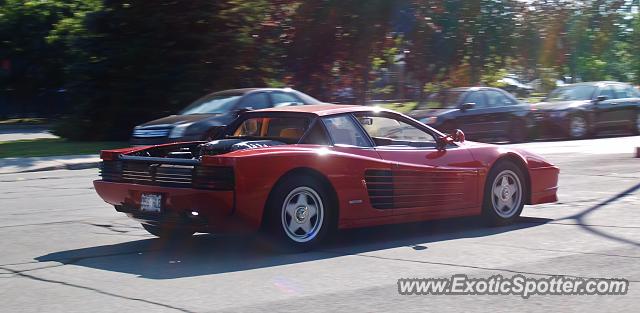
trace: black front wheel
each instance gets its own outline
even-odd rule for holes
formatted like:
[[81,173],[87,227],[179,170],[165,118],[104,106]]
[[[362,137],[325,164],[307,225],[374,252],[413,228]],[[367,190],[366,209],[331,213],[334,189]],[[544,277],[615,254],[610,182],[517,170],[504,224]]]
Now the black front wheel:
[[572,139],[582,139],[588,137],[589,133],[589,127],[587,119],[581,115],[574,115],[569,117],[568,130],[569,137]]

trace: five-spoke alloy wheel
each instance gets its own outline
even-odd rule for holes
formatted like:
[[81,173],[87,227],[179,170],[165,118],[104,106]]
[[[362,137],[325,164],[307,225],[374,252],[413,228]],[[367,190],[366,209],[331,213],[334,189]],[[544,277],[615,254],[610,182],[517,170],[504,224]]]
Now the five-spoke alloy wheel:
[[309,250],[321,242],[329,235],[335,231],[337,223],[337,210],[335,198],[329,185],[316,177],[305,175],[289,175],[279,182],[272,191],[266,208],[264,225],[265,229],[276,240],[295,250]]
[[491,225],[502,225],[510,223],[518,218],[523,208],[526,197],[526,182],[521,168],[513,162],[508,160],[501,160],[490,171],[485,184],[485,193],[483,205],[483,216]]
[[314,239],[317,235],[323,222],[324,214],[324,208],[323,203],[319,195],[312,189],[306,186],[302,186],[296,188],[289,193],[285,199],[282,206],[281,222],[285,234],[292,240],[298,242],[306,242]]

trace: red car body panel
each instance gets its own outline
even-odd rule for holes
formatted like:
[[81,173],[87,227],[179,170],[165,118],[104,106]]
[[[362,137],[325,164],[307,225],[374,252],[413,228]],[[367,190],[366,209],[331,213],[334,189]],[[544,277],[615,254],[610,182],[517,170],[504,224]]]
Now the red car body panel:
[[[241,150],[219,155],[202,156],[201,166],[224,166],[233,167],[235,175],[235,186],[233,191],[218,191],[152,186],[128,183],[118,183],[96,180],[94,184],[96,191],[106,202],[118,206],[124,205],[140,207],[140,193],[158,193],[163,195],[163,210],[175,212],[198,211],[206,226],[198,231],[221,232],[252,232],[258,230],[262,224],[263,214],[273,187],[287,174],[297,171],[303,171],[326,180],[334,191],[337,202],[338,228],[349,228],[437,219],[481,214],[485,181],[489,171],[495,162],[502,158],[509,158],[521,164],[526,171],[529,193],[527,199],[528,205],[557,201],[558,168],[536,155],[525,151],[492,145],[469,142],[462,142],[444,150],[431,149],[407,150],[400,148],[364,148],[299,144]],[[291,108],[288,112],[299,111],[324,115],[371,110],[371,108],[337,106],[317,109],[310,105]],[[392,196],[370,196],[369,191],[376,188],[384,188],[384,183],[375,183],[376,173],[393,173]],[[118,155],[130,153],[144,148],[136,148],[103,151],[101,155],[104,160],[116,159]],[[390,199],[395,207],[383,209],[375,208],[385,204]]]

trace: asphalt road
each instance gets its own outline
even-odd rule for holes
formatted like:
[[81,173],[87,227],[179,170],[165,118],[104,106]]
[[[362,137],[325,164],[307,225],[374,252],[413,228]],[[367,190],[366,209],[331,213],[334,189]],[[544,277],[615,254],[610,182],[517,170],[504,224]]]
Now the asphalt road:
[[[600,312],[634,312],[640,304],[640,159],[633,157],[633,150],[640,145],[640,136],[567,142],[540,142],[521,145],[543,154],[561,167],[559,203],[524,208],[522,220],[510,227],[486,228],[475,219],[461,219],[340,232],[339,240],[314,252],[295,254],[276,253],[258,239],[201,235],[180,244],[170,244],[156,239],[99,199],[92,189],[91,181],[97,177],[97,170],[58,171],[0,175],[0,312],[214,312],[266,312],[387,311],[391,312],[468,311],[516,312],[523,311]],[[402,278],[448,277],[458,273],[476,277],[487,277],[497,274],[508,276],[518,273],[537,278],[555,275],[584,277],[625,278],[632,282],[625,296],[533,296],[527,299],[515,296],[400,296],[397,290],[397,279]]]

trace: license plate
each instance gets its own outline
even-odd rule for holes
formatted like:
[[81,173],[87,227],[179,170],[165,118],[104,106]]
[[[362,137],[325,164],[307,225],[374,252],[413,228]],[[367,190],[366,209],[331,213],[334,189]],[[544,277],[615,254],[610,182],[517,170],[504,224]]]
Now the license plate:
[[141,211],[146,212],[160,213],[161,209],[161,204],[162,196],[159,194],[142,194],[141,197]]

